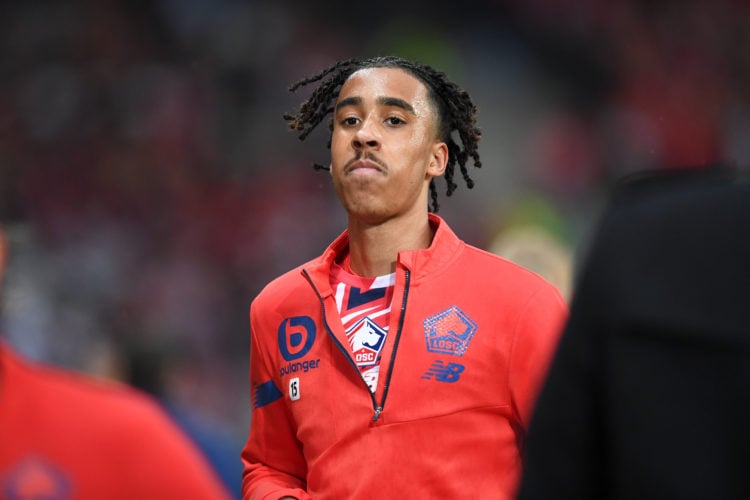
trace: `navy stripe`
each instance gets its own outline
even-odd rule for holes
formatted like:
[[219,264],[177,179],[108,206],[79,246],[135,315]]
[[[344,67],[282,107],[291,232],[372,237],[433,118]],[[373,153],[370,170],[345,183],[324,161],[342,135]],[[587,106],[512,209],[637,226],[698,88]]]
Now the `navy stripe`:
[[253,405],[254,409],[258,409],[283,397],[281,392],[271,380],[255,386],[255,392],[253,400]]
[[386,293],[387,287],[376,288],[363,292],[359,288],[351,287],[349,298],[347,305],[348,310],[361,305],[384,297]]

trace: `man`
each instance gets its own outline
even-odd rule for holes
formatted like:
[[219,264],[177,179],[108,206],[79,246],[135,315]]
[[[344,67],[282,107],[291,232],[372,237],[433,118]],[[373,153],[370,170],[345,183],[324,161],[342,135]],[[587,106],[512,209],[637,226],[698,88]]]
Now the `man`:
[[[323,80],[295,116],[286,117],[303,138],[331,112],[330,172],[337,195],[348,215],[348,227],[321,256],[271,282],[251,303],[251,380],[253,407],[249,437],[244,450],[243,498],[401,498],[415,494],[422,498],[511,498],[520,472],[520,448],[538,383],[542,380],[567,309],[557,290],[539,276],[461,241],[441,218],[428,211],[428,193],[437,211],[437,194],[432,180],[444,174],[451,193],[457,163],[468,186],[473,185],[464,165],[470,156],[478,167],[476,109],[468,94],[433,68],[392,57],[344,61],[292,87]],[[461,147],[450,136],[455,131]]]
[[[123,385],[27,361],[0,339],[0,498],[15,499],[186,499],[228,499],[229,495],[197,449],[150,396]],[[4,272],[8,251],[8,244],[0,225],[0,283]]]
[[713,168],[703,173],[662,174],[626,184],[602,219],[573,297],[570,318],[531,423],[520,499],[750,499],[750,476],[746,473],[750,457],[750,331],[748,313],[750,282],[750,183],[728,171]]

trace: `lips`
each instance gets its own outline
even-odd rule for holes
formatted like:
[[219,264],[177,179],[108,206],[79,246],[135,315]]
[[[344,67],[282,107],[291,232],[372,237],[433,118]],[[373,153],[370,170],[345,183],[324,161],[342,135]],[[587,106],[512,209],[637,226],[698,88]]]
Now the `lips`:
[[351,173],[356,171],[364,173],[369,172],[382,172],[385,170],[383,166],[377,160],[369,158],[355,158],[346,165],[345,172],[347,173]]

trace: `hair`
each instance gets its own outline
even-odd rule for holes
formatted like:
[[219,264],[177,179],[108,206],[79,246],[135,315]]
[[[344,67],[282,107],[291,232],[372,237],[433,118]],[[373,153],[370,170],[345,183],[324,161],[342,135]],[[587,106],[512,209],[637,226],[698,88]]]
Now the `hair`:
[[[447,184],[446,196],[450,196],[458,186],[454,181],[455,167],[457,163],[468,188],[473,188],[474,182],[469,174],[466,163],[470,156],[473,160],[473,166],[480,169],[481,165],[478,150],[478,143],[481,137],[481,131],[476,125],[477,108],[467,92],[449,79],[446,74],[429,66],[392,56],[384,56],[365,59],[350,59],[341,61],[314,75],[298,81],[288,89],[293,92],[311,83],[320,82],[308,99],[301,103],[297,115],[285,114],[284,119],[289,122],[290,129],[299,132],[299,139],[304,140],[328,115],[333,113],[336,101],[342,86],[353,73],[364,68],[399,68],[414,76],[426,86],[431,103],[437,111],[438,121],[437,127],[439,139],[447,144],[449,154],[444,177]],[[436,213],[439,208],[434,178],[429,185],[431,202],[428,209]],[[452,138],[455,130],[460,141],[461,146]],[[328,169],[315,163],[315,169]],[[329,130],[334,129],[332,120],[329,124]],[[326,147],[331,148],[330,137]]]

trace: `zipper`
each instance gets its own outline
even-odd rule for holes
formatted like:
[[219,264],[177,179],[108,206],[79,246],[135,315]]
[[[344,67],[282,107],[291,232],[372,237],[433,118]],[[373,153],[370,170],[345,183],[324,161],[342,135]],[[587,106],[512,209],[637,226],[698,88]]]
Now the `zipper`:
[[[348,351],[341,343],[332,331],[327,320],[325,308],[325,303],[323,298],[306,269],[302,270],[317,295],[321,304],[322,317],[324,326],[329,336],[333,341],[337,348],[341,351],[345,358],[357,373],[359,374],[359,369]],[[364,379],[360,375],[360,379],[364,385],[371,399],[373,407],[378,415],[380,414],[377,410],[378,406],[375,398],[375,394],[371,391]]]
[[400,340],[401,335],[402,333],[408,296],[410,285],[410,269],[405,269],[405,283],[398,327],[391,357],[388,373],[384,383],[383,395],[379,406],[375,408],[375,413],[373,416],[373,422],[377,421],[384,407],[386,398],[390,387],[390,383]]
[[[360,377],[371,399],[374,411],[372,421],[377,422],[384,408],[385,402],[389,388],[404,322],[405,314],[410,284],[410,272],[408,268],[405,271],[405,281],[403,297],[400,312],[400,316],[390,362],[389,369],[384,384],[383,395],[379,406],[375,398],[375,393],[371,391],[364,378]],[[304,275],[313,288],[320,301],[323,323],[328,334],[336,346],[342,353],[355,371],[360,374],[358,367],[352,358],[349,352],[341,343],[330,328],[326,315],[324,299],[315,285],[307,270],[303,269]]]

